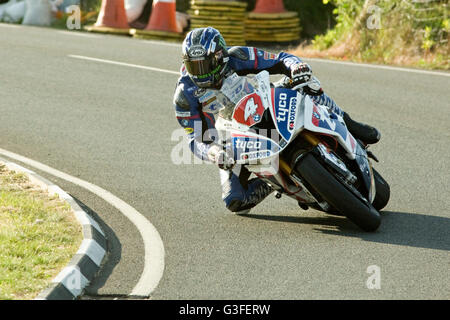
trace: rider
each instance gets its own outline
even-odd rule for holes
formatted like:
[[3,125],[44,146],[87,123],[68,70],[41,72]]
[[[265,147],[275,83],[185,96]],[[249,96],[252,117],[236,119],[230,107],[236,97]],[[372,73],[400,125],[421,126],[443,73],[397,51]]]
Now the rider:
[[378,142],[380,138],[380,134],[377,129],[354,121],[330,98],[323,91],[318,80],[312,76],[311,67],[296,56],[283,52],[276,55],[253,47],[234,47],[228,48],[222,35],[213,27],[194,29],[188,33],[182,45],[183,64],[181,68],[181,76],[178,81],[174,96],[175,111],[178,122],[185,130],[188,135],[190,147],[193,153],[201,159],[215,163],[219,166],[222,188],[222,198],[230,211],[240,213],[246,213],[274,190],[258,177],[249,180],[250,172],[240,165],[234,165],[234,159],[228,156],[226,151],[220,146],[214,142],[214,134],[207,134],[214,131],[215,119],[218,112],[215,96],[208,93],[207,89],[220,89],[224,78],[234,73],[241,76],[266,70],[271,74],[282,74],[286,76],[281,82],[288,86],[293,86],[313,79],[313,84],[309,85],[303,89],[305,93],[309,94],[316,103],[327,106],[329,110],[342,116],[350,132],[365,143],[370,144]]

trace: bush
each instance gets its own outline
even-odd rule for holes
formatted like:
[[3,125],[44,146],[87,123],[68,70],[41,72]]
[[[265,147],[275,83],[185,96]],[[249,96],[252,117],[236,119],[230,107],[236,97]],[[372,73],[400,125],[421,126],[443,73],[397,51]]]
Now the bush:
[[[341,56],[347,56],[364,61],[384,63],[398,63],[402,60],[409,60],[423,57],[422,62],[426,60],[436,60],[438,65],[442,63],[441,67],[448,69],[448,40],[449,22],[446,11],[447,7],[446,1],[437,0],[426,2],[416,2],[401,0],[367,0],[363,1],[343,0],[331,0],[336,7],[333,12],[336,16],[337,25],[324,35],[318,36],[313,40],[314,47],[319,50],[335,49],[339,48]],[[327,4],[330,0],[322,0]],[[373,22],[379,22],[378,27]]]

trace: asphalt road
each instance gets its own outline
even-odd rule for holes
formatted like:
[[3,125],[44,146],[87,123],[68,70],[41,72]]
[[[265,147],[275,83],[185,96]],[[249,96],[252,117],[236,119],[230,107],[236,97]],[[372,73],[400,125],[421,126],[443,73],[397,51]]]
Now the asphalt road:
[[[171,150],[180,142],[171,140],[172,132],[178,128],[172,105],[172,96],[177,76],[169,73],[71,58],[67,55],[79,55],[177,71],[180,64],[180,47],[113,36],[76,35],[49,29],[0,25],[0,148],[20,154],[97,185],[113,193],[141,212],[159,231],[165,248],[165,269],[162,279],[150,298],[155,299],[450,299],[450,172],[449,167],[450,77],[311,61],[311,65],[326,91],[354,118],[374,125],[382,131],[383,139],[371,149],[381,161],[375,166],[391,184],[391,200],[384,212],[381,228],[376,233],[364,233],[344,218],[329,216],[313,210],[303,212],[292,199],[270,197],[256,208],[248,218],[228,214],[221,200],[218,170],[210,165],[174,165],[171,160]],[[144,266],[144,246],[136,227],[118,211],[90,192],[64,181],[41,173],[58,184],[90,209],[106,231],[110,247],[108,259],[100,274],[87,291],[88,296],[127,296],[139,280]],[[369,290],[366,285],[370,265],[379,266],[381,274],[381,288]]]

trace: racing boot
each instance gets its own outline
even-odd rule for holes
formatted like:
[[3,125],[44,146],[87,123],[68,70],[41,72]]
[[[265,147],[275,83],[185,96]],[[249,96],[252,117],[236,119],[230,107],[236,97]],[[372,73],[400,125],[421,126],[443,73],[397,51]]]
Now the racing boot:
[[257,178],[249,180],[247,191],[239,185],[239,187],[235,187],[232,193],[230,193],[222,199],[226,202],[226,207],[232,212],[236,214],[241,215],[248,214],[251,208],[255,206],[265,199],[268,195],[274,191],[268,184],[261,180]]
[[381,133],[375,128],[366,124],[361,123],[354,120],[345,112],[343,114],[343,118],[348,129],[353,136],[361,141],[366,144],[374,144],[379,141],[381,137]]

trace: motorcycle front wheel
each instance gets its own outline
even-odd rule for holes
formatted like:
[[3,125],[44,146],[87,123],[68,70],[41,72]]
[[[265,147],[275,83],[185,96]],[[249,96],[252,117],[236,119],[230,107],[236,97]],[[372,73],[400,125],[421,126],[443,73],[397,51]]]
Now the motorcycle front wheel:
[[376,189],[376,193],[375,198],[372,204],[374,208],[378,210],[379,211],[385,207],[388,203],[390,198],[390,187],[389,185],[381,175],[373,168],[373,171]]
[[312,154],[307,154],[300,160],[295,169],[306,182],[329,204],[363,230],[370,232],[375,231],[380,226],[381,220],[380,214],[372,205],[364,203],[339,181],[327,170],[323,166]]

